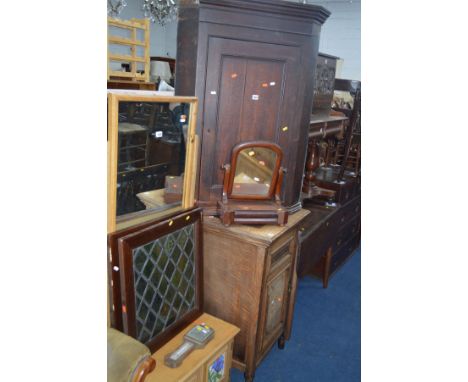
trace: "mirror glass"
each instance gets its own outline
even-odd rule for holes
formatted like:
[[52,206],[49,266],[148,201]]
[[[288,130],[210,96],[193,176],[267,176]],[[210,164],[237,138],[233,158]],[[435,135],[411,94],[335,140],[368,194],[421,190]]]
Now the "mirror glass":
[[263,147],[257,147],[251,146],[240,151],[237,157],[233,186],[231,195],[236,196],[245,196],[249,195],[268,196],[269,193],[277,158],[277,154],[271,149]]
[[117,217],[145,210],[161,211],[177,207],[182,205],[183,183],[188,125],[188,117],[190,113],[190,104],[155,102],[136,102],[120,101],[118,115],[117,204]]

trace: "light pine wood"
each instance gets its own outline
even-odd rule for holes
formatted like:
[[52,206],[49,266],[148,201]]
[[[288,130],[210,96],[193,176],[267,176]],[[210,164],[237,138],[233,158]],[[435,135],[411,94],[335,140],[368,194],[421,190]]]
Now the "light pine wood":
[[109,17],[108,18],[108,24],[117,27],[125,28],[130,29],[138,28],[141,29],[145,29],[146,25],[147,24],[143,21],[146,19],[140,19],[122,20]]
[[107,133],[108,135],[107,150],[108,157],[107,162],[108,167],[107,170],[107,232],[109,233],[114,231],[116,227],[116,207],[117,191],[116,184],[117,172],[118,128],[118,111],[118,99],[110,93],[108,99],[108,128]]
[[149,20],[150,19],[146,18],[144,19],[145,23],[144,37],[145,45],[144,55],[145,59],[145,68],[144,66],[145,73],[145,77],[149,82],[150,74],[150,31]]
[[[109,233],[151,220],[158,218],[162,218],[176,212],[194,207],[195,203],[195,187],[197,174],[198,158],[198,138],[195,132],[198,102],[196,97],[190,97],[170,96],[165,93],[153,91],[121,90],[108,90],[108,150],[107,201],[108,208],[107,213],[107,231]],[[118,143],[118,112],[119,102],[123,101],[134,102],[191,103],[189,124],[187,132],[185,173],[184,182],[184,191],[181,205],[177,207],[172,208],[162,211],[145,210],[126,218],[122,218],[117,221],[116,213],[117,185]]]
[[[149,22],[148,18],[142,19],[121,20],[108,17],[108,26],[122,29],[129,30],[131,34],[131,38],[123,38],[119,36],[113,35],[108,30],[108,50],[107,54],[108,64],[107,79],[109,80],[113,77],[123,77],[138,81],[149,82],[150,60],[149,50],[150,48],[150,39]],[[131,55],[124,55],[114,54],[110,52],[110,44],[129,46]],[[129,62],[131,71],[127,72],[111,70],[111,61],[124,62]],[[144,63],[144,74],[137,73],[137,63]],[[143,30],[144,36],[143,41],[138,40],[137,36],[138,30]],[[143,56],[137,56],[137,46],[143,47]]]
[[[131,55],[123,55],[113,54],[109,54],[109,59],[112,61],[117,61],[128,62],[126,61],[145,63],[145,61],[144,57],[140,57]],[[137,73],[132,71],[131,74],[133,75],[131,76],[135,76]],[[134,67],[134,65],[131,66]]]
[[109,36],[108,38],[108,42],[110,43],[114,43],[122,45],[136,46],[140,46],[144,47],[146,46],[145,42],[133,39],[128,39],[115,36]]
[[145,76],[141,74],[137,73],[135,78],[131,72],[115,71],[110,70],[109,73],[108,78],[110,78],[119,77],[117,78],[123,77],[131,79],[135,79],[140,80],[143,82],[147,82]]
[[195,205],[196,182],[198,175],[199,144],[200,144],[198,135],[195,134],[195,121],[197,120],[198,106],[198,99],[193,102],[194,107],[192,107],[190,111],[189,120],[191,123],[191,127],[187,135],[187,153],[186,158],[187,162],[186,164],[187,168],[192,169],[189,173],[185,172],[184,183],[184,190],[193,190],[193,192],[186,192],[183,196],[183,208],[189,208]]
[[[137,73],[137,62],[145,62],[145,57],[142,58],[142,61],[137,61],[137,46],[134,45],[130,46],[130,47],[132,59],[133,59],[131,63],[131,72],[134,77]],[[137,29],[135,28],[131,30],[133,40],[137,40]]]
[[[145,382],[197,382],[206,381],[207,369],[211,362],[215,360],[223,351],[226,355],[225,364],[225,376],[228,376],[224,381],[229,381],[229,371],[231,363],[232,342],[234,338],[239,332],[239,328],[206,313],[189,325],[162,348],[151,356],[156,362],[156,369],[146,378]],[[215,336],[203,349],[195,350],[183,361],[182,365],[174,369],[167,367],[164,363],[164,357],[175,350],[182,344],[184,336],[194,325],[204,322],[215,330]]]

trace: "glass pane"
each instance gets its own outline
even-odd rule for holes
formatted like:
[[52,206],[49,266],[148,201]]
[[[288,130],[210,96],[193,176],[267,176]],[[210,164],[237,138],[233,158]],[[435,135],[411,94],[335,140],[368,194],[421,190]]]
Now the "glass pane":
[[[141,246],[133,250],[133,270],[134,274],[137,330],[137,339],[141,341],[146,342],[158,335],[184,315],[195,307],[195,284],[196,278],[194,242],[194,224],[162,237],[150,243]],[[141,263],[146,263],[142,270]],[[188,242],[193,243],[187,247]],[[169,241],[173,246],[168,246]],[[187,252],[185,248],[191,248]]]
[[267,196],[269,192],[275,167],[277,156],[275,152],[268,148],[258,147],[250,147],[240,151],[238,155],[232,192],[231,194],[235,196],[243,196],[250,195]]
[[281,275],[283,276],[278,277],[269,285],[268,290],[268,311],[267,315],[266,332],[267,337],[274,330],[281,321],[281,315],[282,311],[284,294],[286,285],[286,274]]
[[184,168],[185,168],[186,141],[188,126],[188,117],[190,113],[190,104],[176,104],[152,102],[119,102],[118,127],[117,202],[117,216],[146,210],[161,211],[180,206],[182,202]]

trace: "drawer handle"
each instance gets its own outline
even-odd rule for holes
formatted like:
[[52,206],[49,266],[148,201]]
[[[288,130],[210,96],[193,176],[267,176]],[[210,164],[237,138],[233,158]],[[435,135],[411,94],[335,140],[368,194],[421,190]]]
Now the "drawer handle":
[[287,132],[289,128],[287,127],[289,126],[284,126],[282,129],[283,132]]

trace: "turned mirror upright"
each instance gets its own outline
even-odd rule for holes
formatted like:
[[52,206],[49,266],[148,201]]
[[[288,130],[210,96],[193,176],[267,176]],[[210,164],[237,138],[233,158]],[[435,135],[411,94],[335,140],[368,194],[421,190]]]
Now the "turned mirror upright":
[[276,143],[261,141],[254,141],[238,144],[233,148],[231,156],[231,163],[223,166],[225,172],[224,179],[222,200],[218,202],[218,211],[223,223],[228,226],[234,223],[245,224],[274,224],[283,225],[287,223],[288,214],[282,205],[280,196],[284,170],[281,166],[283,155],[281,148]]
[[148,221],[161,218],[194,206],[194,195],[196,176],[196,156],[197,138],[195,134],[195,125],[197,109],[197,99],[193,97],[174,97],[160,92],[142,91],[108,90],[108,233],[127,228]]

